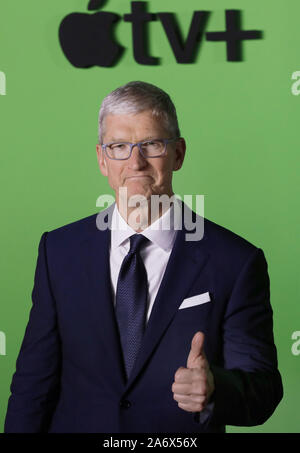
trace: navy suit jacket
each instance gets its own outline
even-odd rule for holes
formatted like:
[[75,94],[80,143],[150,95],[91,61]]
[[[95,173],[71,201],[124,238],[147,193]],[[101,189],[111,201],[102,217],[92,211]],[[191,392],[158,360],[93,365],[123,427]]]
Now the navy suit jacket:
[[[5,432],[65,432],[124,433],[129,432],[176,433],[225,432],[225,425],[251,426],[264,423],[274,411],[283,394],[281,377],[277,367],[277,352],[274,344],[267,264],[262,250],[237,235],[204,218],[204,238],[198,241],[185,241],[185,225],[178,233],[147,326],[141,347],[128,382],[126,379],[111,290],[109,262],[110,229],[101,232],[96,225],[97,215],[109,218],[115,204],[101,212],[43,234],[40,241],[32,297],[32,307],[13,377],[5,422]],[[199,330],[205,333],[204,349],[215,379],[214,409],[207,421],[202,424],[198,413],[187,412],[177,406],[171,389],[176,370],[181,366],[185,367],[193,336]],[[184,299],[209,291],[211,302],[184,309],[178,309]]]

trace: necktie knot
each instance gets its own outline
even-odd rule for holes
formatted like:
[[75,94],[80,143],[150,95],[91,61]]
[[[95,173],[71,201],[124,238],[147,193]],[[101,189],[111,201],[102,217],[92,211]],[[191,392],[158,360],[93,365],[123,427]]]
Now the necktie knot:
[[129,253],[132,254],[133,254],[140,250],[141,246],[150,240],[141,234],[135,234],[130,237],[130,248]]

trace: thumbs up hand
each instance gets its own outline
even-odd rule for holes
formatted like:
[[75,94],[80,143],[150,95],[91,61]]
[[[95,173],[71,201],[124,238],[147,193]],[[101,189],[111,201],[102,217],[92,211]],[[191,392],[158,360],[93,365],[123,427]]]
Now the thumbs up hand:
[[173,398],[177,401],[179,407],[188,412],[200,412],[205,408],[215,388],[214,378],[209,366],[204,350],[204,334],[199,331],[194,336],[191,343],[191,348],[187,360],[187,367],[180,367],[176,372],[174,378],[175,379],[172,385]]

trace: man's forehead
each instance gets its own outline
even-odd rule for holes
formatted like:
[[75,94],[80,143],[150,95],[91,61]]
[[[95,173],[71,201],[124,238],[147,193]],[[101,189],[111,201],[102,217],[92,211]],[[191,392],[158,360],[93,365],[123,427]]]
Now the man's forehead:
[[165,131],[161,120],[152,114],[151,111],[146,111],[134,114],[129,113],[119,114],[108,114],[104,119],[104,134],[109,136],[110,140],[116,140],[125,139],[128,134],[139,135],[141,139],[145,139],[151,138],[159,132],[164,133]]

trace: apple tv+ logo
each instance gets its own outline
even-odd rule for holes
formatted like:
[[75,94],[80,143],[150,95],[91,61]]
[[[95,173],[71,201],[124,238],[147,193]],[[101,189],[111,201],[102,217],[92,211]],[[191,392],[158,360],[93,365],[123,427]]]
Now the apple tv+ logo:
[[[242,61],[242,44],[243,40],[261,39],[263,33],[259,30],[241,30],[241,10],[225,10],[225,31],[205,31],[211,11],[194,11],[187,35],[184,39],[174,13],[170,12],[151,13],[147,11],[147,1],[132,1],[131,6],[131,13],[124,14],[123,20],[132,24],[132,32],[133,54],[135,60],[138,64],[149,65],[160,65],[160,58],[151,56],[148,49],[149,40],[148,23],[156,20],[160,21],[177,63],[191,63],[195,62],[202,41],[226,42],[226,55],[227,61]],[[66,57],[72,65],[78,68],[88,68],[93,66],[108,67],[114,66],[120,59],[125,49],[121,44],[117,43],[114,34],[115,25],[123,18],[119,14],[111,12],[103,12],[85,13],[74,12],[68,15],[63,19],[59,27],[59,39],[61,47]],[[90,0],[87,9],[95,12],[106,4],[108,0]]]

